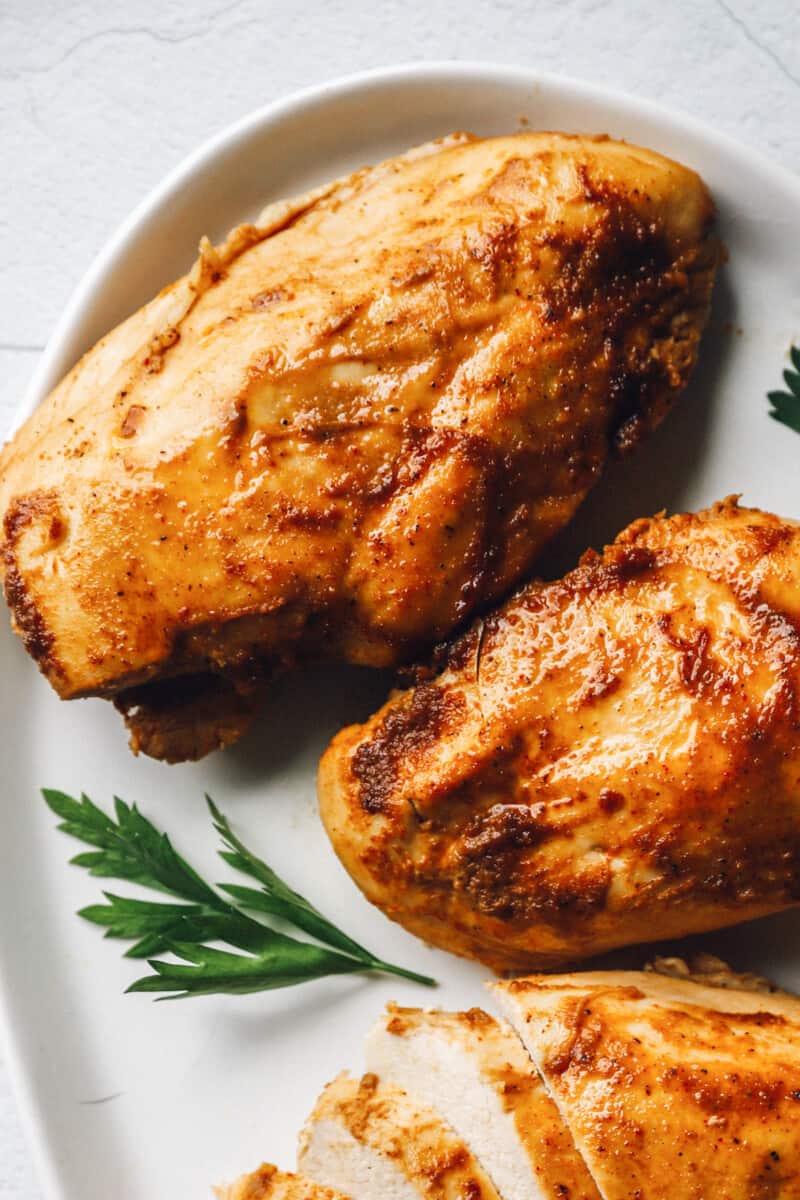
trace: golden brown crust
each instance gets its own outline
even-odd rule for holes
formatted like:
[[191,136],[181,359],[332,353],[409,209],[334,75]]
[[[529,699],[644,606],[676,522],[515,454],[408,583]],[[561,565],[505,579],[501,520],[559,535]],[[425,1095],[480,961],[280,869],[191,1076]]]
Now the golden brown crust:
[[795,1200],[800,1194],[800,1003],[795,997],[775,996],[667,978],[650,973],[621,971],[531,978],[492,986],[532,1053],[605,1199],[626,1200],[669,1195],[670,1200]]
[[590,554],[560,582],[530,585],[460,640],[440,677],[396,696],[364,726],[343,730],[327,751],[320,768],[321,813],[338,853],[369,899],[426,940],[502,969],[555,965],[619,946],[710,929],[794,905],[800,898],[800,598],[800,531],[795,524],[727,501],[703,513],[634,522],[602,555]]
[[270,1164],[263,1164],[254,1172],[241,1178],[230,1186],[217,1189],[218,1200],[349,1200],[344,1195],[300,1176],[282,1171]]
[[[7,523],[1,558],[7,598],[27,646],[62,697],[121,694],[140,749],[166,757],[192,757],[236,735],[247,724],[248,703],[272,671],[295,660],[326,656],[375,665],[395,664],[417,654],[515,582],[596,481],[611,448],[626,449],[659,420],[687,380],[706,318],[717,253],[709,195],[695,174],[650,152],[610,141],[553,134],[523,134],[489,141],[452,138],[271,209],[216,248],[204,241],[195,269],[109,335],[76,366],[0,455],[0,511]],[[127,691],[169,676],[224,675],[244,706],[224,719],[191,702],[162,720],[162,698]]]

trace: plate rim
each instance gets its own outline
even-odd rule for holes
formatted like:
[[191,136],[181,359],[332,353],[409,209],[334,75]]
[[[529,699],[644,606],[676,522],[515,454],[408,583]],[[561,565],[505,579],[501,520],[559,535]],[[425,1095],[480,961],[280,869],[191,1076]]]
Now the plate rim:
[[[60,363],[80,327],[93,296],[105,285],[129,239],[172,197],[221,152],[231,150],[256,131],[326,102],[334,102],[352,94],[402,82],[458,81],[473,78],[478,86],[500,83],[536,85],[552,93],[632,112],[694,139],[711,144],[736,157],[743,158],[760,171],[773,186],[788,192],[800,203],[800,176],[755,148],[697,118],[647,98],[565,74],[480,59],[435,59],[391,64],[334,77],[292,92],[251,110],[206,138],[165,174],[130,211],[103,244],[74,288],[47,340],[5,439],[9,440],[51,390],[61,373]],[[40,1094],[32,1085],[10,1016],[8,972],[0,957],[0,1049],[38,1184],[46,1200],[69,1200],[57,1167],[55,1149],[45,1131],[45,1117]]]
[[82,311],[113,265],[115,258],[135,231],[197,172],[218,155],[262,126],[298,114],[322,100],[334,101],[351,93],[400,81],[419,82],[439,76],[445,81],[475,76],[492,77],[509,82],[535,84],[589,101],[594,100],[634,110],[695,138],[710,141],[730,153],[746,158],[778,186],[793,192],[800,204],[800,176],[759,150],[704,121],[646,98],[570,76],[486,60],[437,60],[406,62],[355,72],[297,90],[253,110],[209,136],[183,158],[135,205],[103,244],[76,285],[49,336],[5,439],[11,438],[58,381],[55,368],[82,317]]

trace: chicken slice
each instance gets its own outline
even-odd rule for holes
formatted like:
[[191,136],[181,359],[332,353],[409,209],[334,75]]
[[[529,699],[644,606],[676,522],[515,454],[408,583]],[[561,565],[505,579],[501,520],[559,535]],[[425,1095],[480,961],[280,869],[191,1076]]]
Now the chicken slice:
[[264,1164],[254,1172],[241,1178],[231,1185],[216,1190],[219,1200],[350,1200],[347,1196],[296,1174],[284,1172],[269,1164]]
[[491,986],[547,1083],[605,1200],[648,1200],[667,1196],[674,1200],[794,1200],[800,1197],[800,1001],[795,997],[727,987],[712,986],[687,974],[669,979],[649,972],[613,971],[520,979]]
[[485,140],[456,135],[269,210],[215,248],[204,242],[195,268],[107,336],[75,367],[0,454],[0,569],[16,630],[61,697],[111,696],[129,721],[133,748],[172,761],[197,757],[238,737],[252,719],[276,669],[321,657],[384,667],[410,660],[516,582],[597,481],[610,452],[630,447],[662,418],[693,370],[718,256],[710,196],[695,173],[652,152],[602,138],[526,133]]
[[721,927],[797,904],[800,894],[800,535],[797,524],[728,501],[701,513],[636,521],[601,555],[590,553],[562,581],[529,585],[452,645],[440,675],[398,695],[364,725],[346,729],[335,738],[322,760],[319,779],[322,816],[339,856],[368,897],[392,917],[430,942],[501,968],[552,966],[617,947]]
[[479,1009],[456,1013],[389,1006],[366,1040],[366,1068],[415,1096],[423,1097],[461,1137],[492,1180],[504,1200],[598,1200],[595,1186],[552,1099],[513,1029]]
[[367,1073],[359,1082],[343,1073],[325,1089],[300,1137],[298,1166],[308,1177],[352,1195],[360,1200],[440,1200],[502,1200],[466,1145],[437,1113],[395,1085]]

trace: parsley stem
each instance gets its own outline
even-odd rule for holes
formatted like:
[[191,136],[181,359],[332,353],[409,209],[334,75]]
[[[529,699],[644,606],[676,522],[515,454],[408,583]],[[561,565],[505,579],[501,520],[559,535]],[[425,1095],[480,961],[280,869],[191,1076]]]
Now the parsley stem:
[[435,979],[399,966],[375,959],[370,963],[370,969],[397,976],[430,987],[434,987],[438,985]]

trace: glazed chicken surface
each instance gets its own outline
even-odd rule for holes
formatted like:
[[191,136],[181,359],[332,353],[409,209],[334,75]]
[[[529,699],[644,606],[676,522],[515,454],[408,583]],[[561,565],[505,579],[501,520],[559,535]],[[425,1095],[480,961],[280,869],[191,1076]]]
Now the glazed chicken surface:
[[546,541],[569,520],[614,449],[626,449],[659,421],[691,373],[707,311],[718,252],[710,196],[695,173],[650,151],[600,138],[529,133],[483,140],[457,134],[268,210],[215,249],[205,240],[193,270],[104,338],[65,378],[0,456],[1,570],[14,622],[28,649],[61,697],[113,697],[130,724],[133,748],[169,760],[193,759],[241,735],[277,668],[322,657],[387,667],[417,656],[523,577]]
[[633,522],[602,555],[589,551],[576,569],[555,583],[532,583],[450,645],[440,674],[394,696],[370,721],[341,731],[327,750],[320,767],[321,812],[337,853],[365,894],[391,917],[433,944],[502,969],[555,965],[626,945],[708,930],[792,906],[800,900],[800,527],[767,513],[741,507],[732,498],[704,512]]
[[604,1200],[798,1200],[800,1192],[800,1003],[796,996],[774,991],[740,989],[733,975],[720,987],[690,973],[684,968],[674,979],[649,971],[610,971],[524,978],[494,985],[492,989],[516,1028],[555,1101]]

